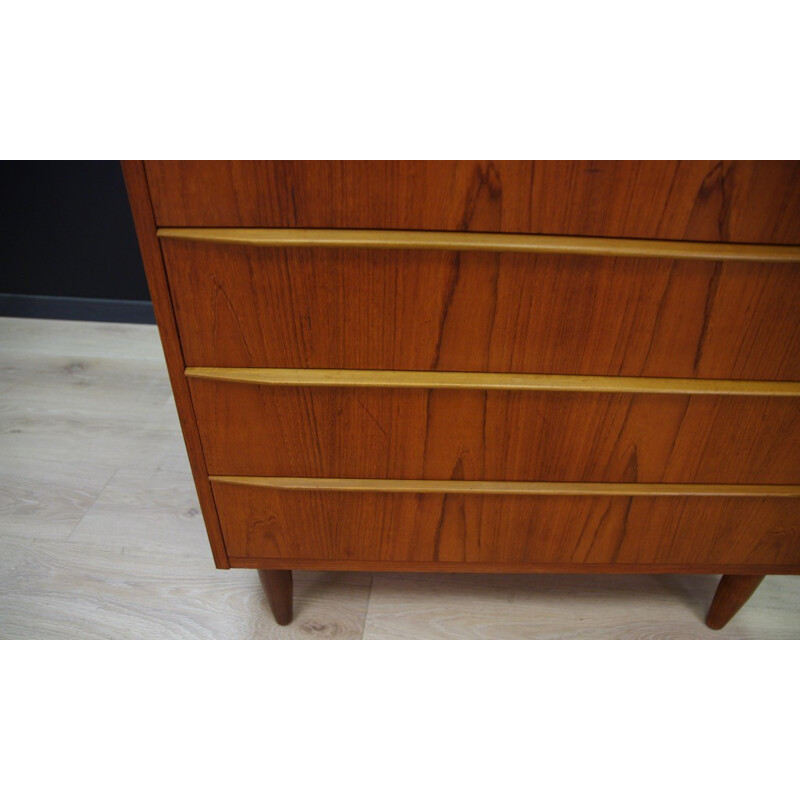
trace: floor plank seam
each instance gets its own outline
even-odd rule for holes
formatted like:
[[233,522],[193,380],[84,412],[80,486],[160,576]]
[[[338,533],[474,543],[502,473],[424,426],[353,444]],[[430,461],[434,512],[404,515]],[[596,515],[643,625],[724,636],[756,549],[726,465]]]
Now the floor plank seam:
[[361,633],[361,640],[364,641],[368,621],[374,583],[374,573],[370,573],[370,578],[365,613]]
[[117,466],[102,487],[80,518],[71,529],[69,535],[62,541],[76,544],[71,539],[74,532],[92,510],[95,506],[97,502],[122,467]]

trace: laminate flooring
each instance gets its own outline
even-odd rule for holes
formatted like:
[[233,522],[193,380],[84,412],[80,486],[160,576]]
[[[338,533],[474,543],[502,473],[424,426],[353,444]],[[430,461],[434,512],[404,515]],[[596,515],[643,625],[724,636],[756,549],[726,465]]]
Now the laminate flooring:
[[717,582],[716,576],[625,576],[372,574],[295,572],[295,621],[286,628],[274,624],[254,570],[215,570],[188,465],[155,326],[0,318],[0,638],[11,639],[305,638],[310,639],[477,639],[800,638],[800,577],[768,577],[738,616],[721,632],[710,631],[702,622]]

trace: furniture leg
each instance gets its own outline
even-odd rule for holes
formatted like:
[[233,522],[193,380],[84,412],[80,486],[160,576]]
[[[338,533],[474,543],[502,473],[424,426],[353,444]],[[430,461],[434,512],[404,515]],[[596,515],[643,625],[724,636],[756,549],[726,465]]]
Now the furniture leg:
[[706,624],[715,631],[724,627],[742,607],[755,591],[765,576],[761,575],[723,575],[719,583],[706,619]]
[[280,625],[288,625],[292,619],[293,581],[291,570],[271,570],[259,569],[258,573],[272,612],[276,621]]

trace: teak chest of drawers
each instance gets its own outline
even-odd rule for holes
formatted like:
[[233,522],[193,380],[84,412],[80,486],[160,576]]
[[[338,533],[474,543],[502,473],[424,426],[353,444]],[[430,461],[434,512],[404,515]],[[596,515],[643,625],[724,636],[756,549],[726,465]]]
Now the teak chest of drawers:
[[278,622],[291,621],[292,569],[531,572],[671,572],[724,574],[707,619],[712,628],[726,624],[766,575],[800,573],[800,167],[792,162],[124,162],[126,180],[175,398],[216,566],[258,568]]

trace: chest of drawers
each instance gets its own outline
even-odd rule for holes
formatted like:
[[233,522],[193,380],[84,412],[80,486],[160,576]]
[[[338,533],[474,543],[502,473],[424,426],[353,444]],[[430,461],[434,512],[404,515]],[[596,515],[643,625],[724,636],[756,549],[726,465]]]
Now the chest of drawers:
[[712,628],[724,626],[768,573],[800,573],[800,167],[784,162],[125,162],[124,171],[178,411],[216,566],[258,568],[278,622],[291,620],[292,569],[535,572],[686,572],[724,574],[707,619]]

